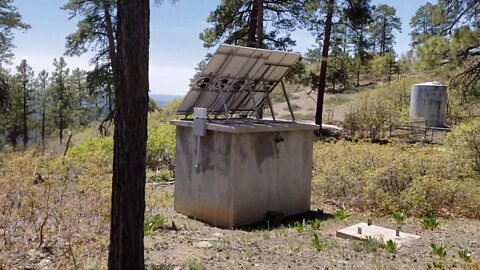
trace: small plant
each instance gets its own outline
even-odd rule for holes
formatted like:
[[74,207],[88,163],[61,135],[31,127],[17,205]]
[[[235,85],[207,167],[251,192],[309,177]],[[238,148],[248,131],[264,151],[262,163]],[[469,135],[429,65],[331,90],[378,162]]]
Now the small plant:
[[396,223],[397,223],[397,227],[396,236],[399,236],[401,228],[407,218],[407,216],[405,212],[403,211],[396,211],[398,212],[394,212],[393,217]]
[[338,210],[334,213],[334,217],[337,219],[341,219],[340,220],[346,219],[349,215],[347,211],[343,210]]
[[439,245],[434,244],[436,243],[431,243],[430,246],[432,250],[440,259],[444,259],[447,255],[446,247],[443,244]]
[[322,224],[321,220],[317,219],[313,219],[315,220],[312,220],[309,222],[311,227],[313,230],[317,230],[320,229],[320,228]]
[[167,223],[167,219],[164,217],[160,215],[155,215],[157,216],[150,217],[145,219],[144,224],[144,234],[147,235],[148,235],[152,233],[158,229],[162,227]]
[[388,240],[385,244],[385,246],[386,250],[392,253],[395,253],[397,249],[398,246],[396,242],[390,239],[391,240]]
[[324,247],[326,246],[325,244],[320,238],[316,232],[313,232],[313,239],[312,241],[313,245],[317,251],[321,251],[326,248]]
[[352,242],[355,243],[353,249],[358,252],[362,251],[367,252],[367,253],[376,251],[379,248],[383,246],[382,241],[380,241],[376,238],[371,236],[367,236],[367,237],[361,240],[361,242]]
[[443,270],[445,269],[442,263],[434,262],[431,264],[427,264],[427,269],[430,270]]
[[297,221],[296,220],[293,224],[293,228],[299,233],[303,232],[305,229],[305,220],[301,221],[303,222]]
[[192,270],[205,270],[206,268],[199,260],[195,259],[189,259],[187,263],[187,269]]
[[439,225],[439,223],[437,219],[434,215],[432,215],[425,218],[421,221],[421,224],[422,228],[430,230],[432,230],[436,229]]
[[471,252],[467,250],[460,250],[458,253],[460,258],[466,263],[472,263],[473,261],[471,256]]
[[401,211],[396,211],[398,212],[394,212],[393,217],[396,223],[400,226],[404,223],[407,218],[407,216],[405,212]]

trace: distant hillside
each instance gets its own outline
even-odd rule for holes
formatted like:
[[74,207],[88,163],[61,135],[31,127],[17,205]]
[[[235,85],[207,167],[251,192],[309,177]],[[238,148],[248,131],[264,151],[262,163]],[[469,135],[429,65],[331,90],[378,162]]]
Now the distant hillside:
[[162,107],[167,104],[173,100],[177,98],[181,98],[181,96],[176,95],[172,95],[154,94],[150,94],[149,96],[156,102],[157,106]]

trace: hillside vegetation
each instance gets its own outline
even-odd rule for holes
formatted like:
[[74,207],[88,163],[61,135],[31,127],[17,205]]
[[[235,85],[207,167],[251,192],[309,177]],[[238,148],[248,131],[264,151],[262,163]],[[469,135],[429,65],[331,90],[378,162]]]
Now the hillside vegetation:
[[[97,127],[93,126],[73,135],[73,145],[64,158],[61,150],[47,153],[43,156],[36,150],[0,154],[0,189],[4,191],[0,199],[0,225],[1,244],[0,265],[22,267],[44,263],[55,267],[102,268],[105,264],[108,241],[109,212],[110,206],[113,141],[111,136],[103,137],[93,136]],[[435,212],[435,216],[452,217],[480,218],[480,172],[479,167],[480,122],[475,120],[464,123],[447,136],[443,144],[408,144],[399,140],[384,146],[361,140],[357,142],[342,140],[314,142],[314,164],[312,209],[320,208],[331,203],[344,206],[350,212],[373,212],[380,216],[402,210],[412,216],[422,217]],[[147,218],[171,211],[173,193],[160,187],[174,176],[175,129],[166,122],[174,117],[176,101],[163,109],[150,114],[149,139],[147,145]],[[355,94],[347,97],[361,106],[373,97],[385,97],[381,103],[367,103],[389,108],[397,101],[405,103],[408,99],[408,85],[413,81],[407,80]],[[390,119],[384,110],[373,110],[385,119]],[[382,134],[388,127],[388,121],[378,127]],[[398,114],[398,120],[406,114]],[[374,123],[379,118],[372,117]],[[371,125],[363,128],[369,130]]]

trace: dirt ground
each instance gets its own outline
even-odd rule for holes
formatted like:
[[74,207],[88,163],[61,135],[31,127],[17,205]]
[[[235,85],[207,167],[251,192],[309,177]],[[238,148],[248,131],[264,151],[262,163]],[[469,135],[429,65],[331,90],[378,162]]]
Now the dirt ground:
[[[288,93],[291,105],[297,119],[297,120],[310,121],[314,121],[316,107],[317,93],[313,92],[309,94],[310,89],[306,87],[299,87]],[[353,95],[352,93],[338,93],[334,94],[330,93],[325,93],[324,100],[324,114],[325,122],[330,123],[340,122],[343,121],[350,108]],[[275,100],[274,105],[273,105],[276,116],[281,119],[290,119],[290,114],[287,103],[283,98],[279,100]]]
[[[446,269],[476,269],[462,261],[458,255],[458,250],[470,250],[474,261],[480,259],[480,238],[479,221],[461,219],[451,220],[439,219],[440,227],[434,230],[426,230],[421,227],[419,219],[408,219],[402,231],[419,235],[420,239],[402,246],[394,253],[390,253],[381,245],[370,246],[367,242],[340,239],[335,236],[336,230],[373,218],[375,224],[391,228],[397,227],[391,217],[377,217],[364,214],[354,214],[342,220],[327,213],[335,210],[331,206],[312,205],[311,209],[316,209],[310,216],[299,217],[269,229],[264,223],[251,227],[232,230],[219,229],[186,217],[173,211],[173,202],[164,208],[158,210],[169,222],[174,221],[178,230],[160,229],[145,238],[146,264],[151,269],[318,269],[425,269],[435,261],[443,264]],[[439,259],[430,248],[431,243],[446,245],[447,255],[446,259]],[[319,252],[313,245],[313,232],[317,233],[324,248]],[[321,226],[315,230],[310,225],[316,218]],[[173,192],[173,186],[157,187],[163,191]],[[301,228],[293,225],[296,220],[305,225]],[[323,209],[326,213],[317,209]]]

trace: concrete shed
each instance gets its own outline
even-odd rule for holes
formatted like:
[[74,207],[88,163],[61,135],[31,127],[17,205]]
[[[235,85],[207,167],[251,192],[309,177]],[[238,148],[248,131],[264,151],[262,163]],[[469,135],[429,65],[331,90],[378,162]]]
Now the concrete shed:
[[[175,210],[193,218],[221,227],[228,228],[251,224],[265,220],[267,213],[273,213],[286,216],[304,213],[310,210],[312,162],[313,131],[319,126],[298,123],[275,121],[267,121],[257,122],[253,120],[236,121],[232,123],[222,122],[207,123],[207,133],[198,144],[192,130],[192,121],[171,121],[176,126],[177,134],[175,198],[174,203]],[[198,164],[194,156],[199,153]]]
[[[177,110],[177,114],[184,116],[183,120],[176,120],[171,122],[176,128],[176,172],[174,206],[177,211],[191,217],[219,227],[230,228],[251,224],[264,220],[270,215],[283,217],[308,212],[310,207],[313,139],[314,132],[319,126],[296,122],[282,78],[300,60],[300,54],[227,45],[221,45],[205,67],[193,81],[190,90]],[[277,87],[282,90],[291,114],[291,121],[276,120],[269,94]],[[268,106],[272,120],[260,119],[260,109]]]

